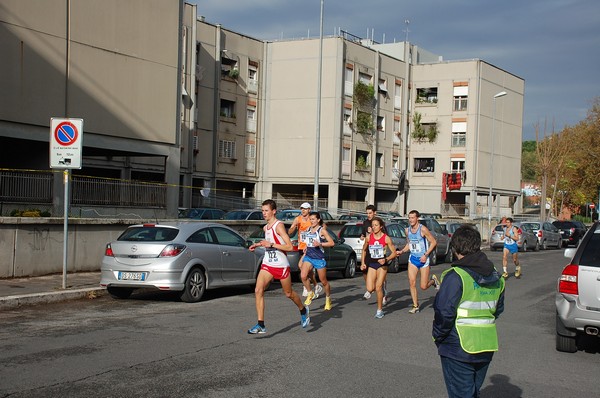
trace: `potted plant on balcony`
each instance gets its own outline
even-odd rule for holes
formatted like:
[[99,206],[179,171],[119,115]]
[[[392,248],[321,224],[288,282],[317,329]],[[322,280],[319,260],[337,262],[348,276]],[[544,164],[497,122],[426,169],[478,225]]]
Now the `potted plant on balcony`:
[[239,75],[239,69],[235,68],[231,68],[228,74],[228,76],[231,78],[236,80]]

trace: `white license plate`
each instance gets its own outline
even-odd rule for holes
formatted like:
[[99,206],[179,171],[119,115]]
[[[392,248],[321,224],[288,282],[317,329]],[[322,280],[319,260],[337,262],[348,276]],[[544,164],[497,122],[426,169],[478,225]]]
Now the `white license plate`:
[[118,275],[118,279],[121,280],[131,280],[144,281],[145,279],[145,273],[143,272],[119,272]]

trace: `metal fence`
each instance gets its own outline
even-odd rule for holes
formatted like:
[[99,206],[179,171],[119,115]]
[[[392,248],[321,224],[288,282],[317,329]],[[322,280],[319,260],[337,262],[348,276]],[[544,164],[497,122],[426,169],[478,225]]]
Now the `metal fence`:
[[17,171],[0,170],[0,201],[18,203],[44,204],[48,204],[52,203],[53,195],[53,172]]
[[162,208],[166,207],[166,198],[167,184],[101,178],[84,176],[73,176],[72,181],[72,188],[71,203],[74,205],[92,205],[126,207],[157,207]]

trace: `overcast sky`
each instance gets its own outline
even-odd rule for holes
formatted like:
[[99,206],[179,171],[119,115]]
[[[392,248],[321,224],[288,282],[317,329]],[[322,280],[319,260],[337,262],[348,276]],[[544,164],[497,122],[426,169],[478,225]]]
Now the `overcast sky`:
[[[523,140],[535,139],[534,125],[548,123],[548,133],[553,123],[557,132],[567,125],[574,125],[584,119],[594,97],[600,96],[600,0],[594,0],[403,0],[324,0],[324,35],[332,35],[339,28],[361,37],[369,37],[378,42],[404,41],[406,37],[406,20],[410,20],[408,38],[411,43],[450,60],[478,58],[525,79],[525,102],[523,126]],[[198,14],[204,16],[207,22],[262,40],[288,39],[319,35],[320,0],[185,0],[198,5]]]

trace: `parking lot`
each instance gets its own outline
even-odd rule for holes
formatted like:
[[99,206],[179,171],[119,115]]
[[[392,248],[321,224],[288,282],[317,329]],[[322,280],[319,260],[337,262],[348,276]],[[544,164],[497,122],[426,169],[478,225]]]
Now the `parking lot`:
[[[311,325],[306,329],[300,328],[298,312],[275,284],[266,294],[267,335],[249,336],[245,331],[256,322],[252,287],[218,289],[208,292],[200,303],[182,303],[172,294],[149,292],[134,293],[129,300],[115,300],[107,296],[92,300],[81,300],[1,312],[0,351],[0,396],[23,397],[80,396],[279,397],[332,396],[369,397],[444,397],[445,391],[439,359],[430,335],[433,312],[431,308],[434,291],[420,292],[421,314],[408,314],[410,299],[405,271],[389,275],[388,285],[393,300],[384,308],[386,315],[382,320],[374,318],[375,302],[360,300],[365,288],[361,277],[344,279],[332,273],[333,310],[322,311],[324,300],[316,299],[311,307]],[[554,298],[556,279],[567,260],[560,250],[522,253],[523,279],[507,279],[506,309],[498,324],[500,347],[489,370],[482,392],[484,397],[554,397],[595,395],[597,391],[597,371],[600,361],[598,341],[594,340],[573,355],[555,351]],[[500,252],[487,252],[496,265],[501,269]],[[435,273],[440,274],[449,264],[434,266]]]

